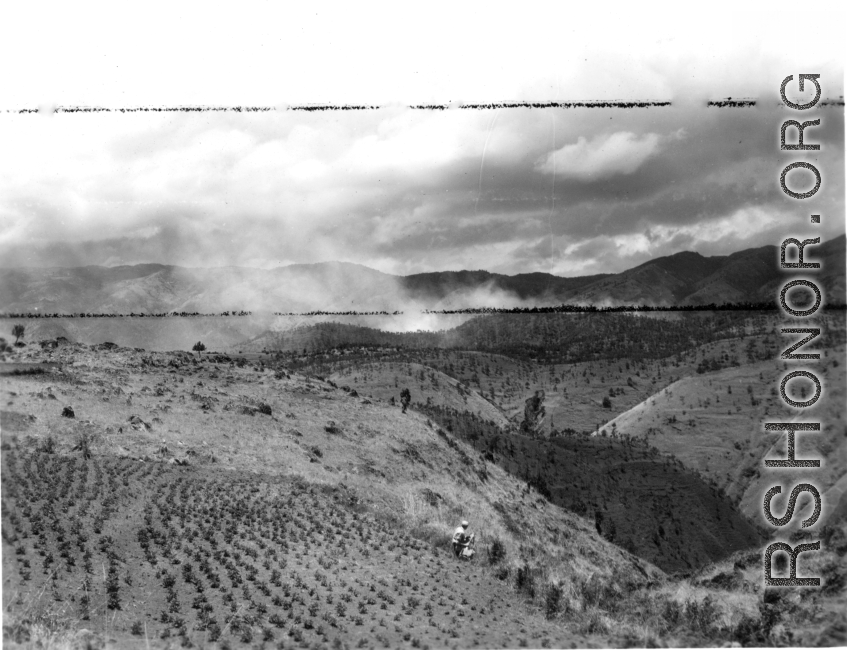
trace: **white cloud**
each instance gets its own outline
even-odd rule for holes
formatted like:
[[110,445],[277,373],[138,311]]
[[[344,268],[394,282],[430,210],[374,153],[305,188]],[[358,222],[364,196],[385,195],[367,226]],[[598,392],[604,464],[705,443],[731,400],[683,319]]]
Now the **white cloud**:
[[540,171],[561,176],[587,180],[594,180],[621,174],[630,174],[637,170],[647,159],[659,152],[664,139],[659,134],[649,133],[639,136],[631,132],[618,132],[607,135],[601,135],[589,140],[584,137],[579,137],[576,143],[567,145],[546,155],[546,158],[536,167]]

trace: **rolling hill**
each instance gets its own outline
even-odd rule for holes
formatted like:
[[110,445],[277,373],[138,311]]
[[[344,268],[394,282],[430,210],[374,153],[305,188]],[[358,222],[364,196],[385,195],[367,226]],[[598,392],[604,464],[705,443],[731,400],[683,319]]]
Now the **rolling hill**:
[[[0,303],[5,313],[159,313],[177,311],[212,313],[236,310],[291,313],[314,311],[381,311],[573,304],[618,305],[690,305],[772,301],[784,274],[779,270],[777,246],[767,246],[722,256],[705,257],[690,251],[654,259],[622,273],[565,278],[539,272],[510,276],[482,271],[448,271],[399,276],[382,273],[361,265],[338,262],[292,265],[269,270],[237,267],[187,268],[157,264],[111,267],[0,269]],[[808,250],[807,259],[822,261],[821,282],[830,302],[845,303],[845,235]]]
[[[826,355],[816,370],[826,385],[826,399],[802,413],[786,407],[776,393],[780,378],[785,372],[784,364],[774,359],[683,377],[612,420],[604,428],[647,441],[661,451],[673,455],[687,467],[716,482],[751,520],[765,525],[761,512],[763,494],[773,485],[792,486],[800,476],[809,477],[809,469],[769,470],[763,466],[763,459],[785,457],[785,436],[766,433],[763,426],[764,421],[819,421],[824,423],[820,434],[797,434],[798,458],[824,458],[822,468],[814,470],[815,483],[823,496],[824,508],[814,530],[843,519],[847,512],[847,424],[844,418],[843,397],[847,388],[844,342],[825,348]],[[798,512],[808,511],[812,502],[798,501]],[[796,530],[802,518],[796,516],[787,531]]]
[[446,407],[419,404],[415,406],[452,434],[470,443],[486,457],[507,469],[511,475],[521,476],[556,504],[594,520],[597,532],[669,572],[689,572],[737,551],[754,547],[762,540],[758,531],[734,510],[733,506],[715,487],[707,485],[696,475],[646,447],[612,439],[571,436],[549,439],[530,438],[518,435],[506,435],[492,422],[486,422],[471,414]]
[[[7,642],[29,638],[60,611],[66,624],[111,637],[122,647],[217,641],[238,644],[289,637],[295,645],[378,638],[387,647],[458,644],[462,646],[587,645],[586,636],[630,633],[599,619],[596,606],[586,606],[586,622],[576,623],[575,612],[583,609],[582,591],[610,589],[623,595],[665,580],[662,571],[602,538],[590,522],[557,507],[462,442],[442,437],[420,414],[362,398],[328,383],[218,355],[201,357],[71,344],[19,354],[18,367],[29,365],[32,371],[4,377],[8,400],[0,414],[3,470],[3,580],[4,628]],[[453,558],[448,546],[452,529],[463,517],[472,520],[481,560],[464,566]],[[555,618],[571,610],[573,626],[562,626]],[[548,601],[549,584],[555,585],[555,601]]]
[[[502,434],[501,427],[473,412],[489,400],[466,392],[449,373],[497,377],[496,354],[438,351],[443,374],[405,360],[408,379],[423,380],[422,398],[442,390],[452,403],[422,403],[406,413],[383,399],[355,394],[340,368],[337,382],[308,376],[268,356],[252,362],[237,356],[150,351],[56,341],[52,344],[12,349],[2,367],[5,394],[1,418],[4,644],[88,645],[140,648],[180,645],[243,645],[282,640],[286,646],[379,642],[383,647],[644,646],[730,643],[811,644],[838,641],[843,620],[845,526],[827,528],[825,549],[803,566],[825,576],[825,586],[797,601],[762,591],[760,539],[723,494],[684,463],[665,458],[638,441],[570,436],[551,440]],[[463,565],[451,557],[448,540],[454,525],[466,517],[478,535],[478,561]],[[371,367],[367,358],[356,371],[364,384],[383,381],[398,367]],[[521,360],[521,391],[545,367]],[[605,382],[580,374],[565,381]],[[799,618],[803,624],[787,635],[785,626]]]

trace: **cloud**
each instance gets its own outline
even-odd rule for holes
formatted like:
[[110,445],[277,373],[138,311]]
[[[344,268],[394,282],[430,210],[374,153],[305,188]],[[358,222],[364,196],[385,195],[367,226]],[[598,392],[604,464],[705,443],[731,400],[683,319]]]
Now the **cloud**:
[[[235,265],[268,268],[291,263],[348,261],[399,274],[466,268],[508,273],[542,271],[570,275],[619,271],[650,258],[686,249],[717,254],[773,243],[782,231],[796,228],[798,205],[779,190],[779,172],[789,159],[779,149],[779,127],[786,114],[772,103],[752,109],[722,110],[685,104],[649,109],[518,109],[482,111],[417,111],[401,108],[359,112],[232,114],[4,116],[0,121],[0,137],[14,154],[0,157],[0,259],[5,267],[155,262],[191,266]],[[844,115],[838,109],[824,109],[815,140],[825,143],[823,150],[790,157],[811,161],[821,169],[825,185],[802,209],[825,215],[818,230],[824,239],[844,232]]]
[[590,140],[580,136],[576,143],[567,145],[550,153],[536,166],[539,171],[564,177],[587,180],[600,179],[625,174],[632,174],[649,158],[658,154],[665,142],[683,137],[683,131],[664,138],[656,133],[637,134],[630,132],[618,132],[594,137]]

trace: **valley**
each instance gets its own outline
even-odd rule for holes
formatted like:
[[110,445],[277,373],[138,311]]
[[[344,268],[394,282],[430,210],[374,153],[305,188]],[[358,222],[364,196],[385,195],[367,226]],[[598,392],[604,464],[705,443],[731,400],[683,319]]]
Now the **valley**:
[[[745,643],[820,644],[837,638],[843,607],[847,535],[843,499],[845,440],[841,408],[831,399],[818,416],[829,425],[818,438],[802,441],[803,454],[820,453],[827,461],[820,480],[828,507],[813,531],[824,538],[824,551],[804,558],[805,566],[829,575],[829,586],[798,602],[761,587],[761,549],[770,532],[757,517],[764,481],[760,462],[781,443],[761,430],[766,417],[785,417],[771,389],[782,370],[780,320],[771,315],[734,312],[712,314],[479,316],[433,331],[394,332],[347,323],[301,321],[274,333],[272,322],[251,317],[163,319],[191,328],[189,338],[211,342],[206,352],[164,351],[70,337],[99,335],[66,321],[59,339],[27,322],[26,343],[4,352],[2,412],[4,609],[6,641],[22,643],[80,630],[119,647],[236,645],[402,647],[689,645],[720,639]],[[835,396],[844,392],[844,314],[826,312],[826,386]],[[470,564],[453,559],[448,542],[456,522],[467,517],[477,535],[477,559]],[[136,319],[108,333],[115,339],[154,320]]]

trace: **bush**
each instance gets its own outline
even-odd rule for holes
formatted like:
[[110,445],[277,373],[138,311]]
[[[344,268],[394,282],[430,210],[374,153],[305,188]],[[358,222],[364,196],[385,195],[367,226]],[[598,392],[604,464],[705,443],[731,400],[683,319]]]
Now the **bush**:
[[553,619],[562,610],[562,602],[563,590],[558,584],[549,584],[547,587],[547,591],[545,597],[545,613],[547,619]]
[[732,637],[744,646],[759,645],[772,645],[771,632],[779,620],[781,612],[778,604],[759,603],[759,617],[744,616],[732,631]]
[[72,451],[81,451],[84,458],[87,459],[91,458],[91,436],[86,432],[81,432],[78,437],[75,445],[72,449]]
[[680,621],[682,610],[681,606],[675,600],[667,600],[664,604],[662,616],[670,627],[675,627]]
[[51,454],[55,453],[56,445],[55,439],[50,435],[48,435],[39,448],[39,452]]
[[494,565],[502,561],[506,555],[506,549],[501,539],[495,538],[488,547],[488,561],[490,565]]
[[532,570],[525,561],[523,566],[518,568],[515,585],[517,590],[524,593],[529,599],[534,599],[536,592],[535,576]]
[[711,634],[716,623],[720,617],[720,611],[718,607],[711,596],[706,596],[701,603],[692,599],[687,602],[685,609],[685,616],[689,625],[692,629],[700,632],[705,635]]
[[268,416],[272,415],[272,408],[267,404],[261,401],[257,407],[258,412]]
[[608,634],[610,630],[605,618],[601,610],[594,608],[588,612],[578,630],[581,633],[586,635],[601,634]]

